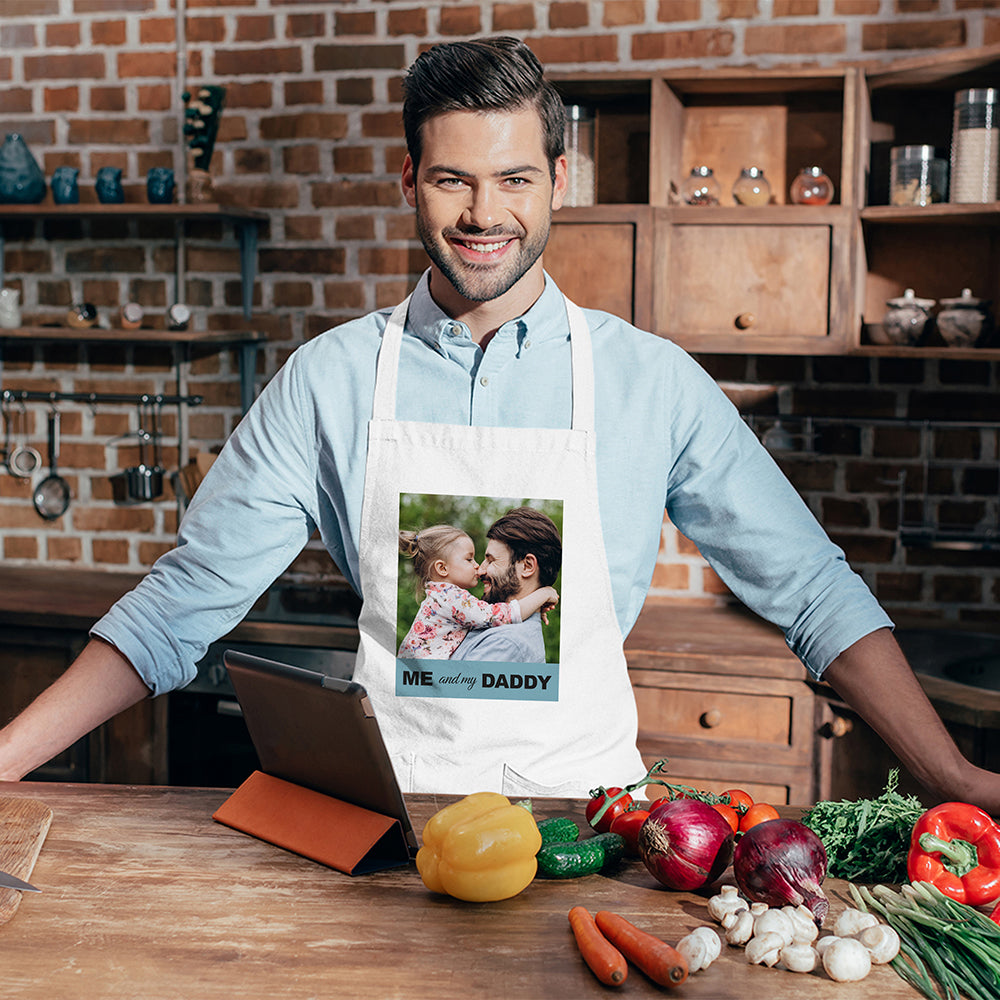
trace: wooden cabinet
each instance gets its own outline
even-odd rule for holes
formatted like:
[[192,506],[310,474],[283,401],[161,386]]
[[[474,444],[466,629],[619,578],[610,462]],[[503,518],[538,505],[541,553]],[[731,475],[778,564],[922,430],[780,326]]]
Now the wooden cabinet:
[[[971,353],[932,343],[909,349],[871,344],[871,333],[885,312],[885,300],[913,286],[922,297],[952,297],[968,286],[978,297],[1000,300],[1000,203],[902,208],[888,204],[889,148],[901,144],[933,144],[948,158],[954,92],[965,87],[994,85],[1000,68],[1000,46],[900,62],[885,70],[865,71],[859,67],[791,70],[679,70],[664,74],[553,75],[566,102],[592,106],[596,119],[596,205],[557,211],[545,264],[566,293],[583,305],[613,310],[686,348],[697,352],[937,354],[955,358]],[[792,205],[788,190],[799,169],[819,164],[834,182],[835,196],[829,206]],[[684,205],[679,193],[693,166],[710,166],[721,187],[718,205]],[[770,205],[736,205],[731,192],[742,167],[759,166],[772,187]],[[975,357],[1000,357],[981,348]]]

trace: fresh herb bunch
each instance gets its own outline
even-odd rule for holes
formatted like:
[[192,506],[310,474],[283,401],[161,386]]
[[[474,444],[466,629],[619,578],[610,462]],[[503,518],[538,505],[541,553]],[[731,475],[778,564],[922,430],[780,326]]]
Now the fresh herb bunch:
[[907,858],[912,828],[925,810],[917,796],[897,793],[898,769],[891,769],[883,792],[878,798],[819,802],[804,814],[802,821],[820,837],[828,855],[828,870],[831,875],[851,881],[901,883],[907,880]]

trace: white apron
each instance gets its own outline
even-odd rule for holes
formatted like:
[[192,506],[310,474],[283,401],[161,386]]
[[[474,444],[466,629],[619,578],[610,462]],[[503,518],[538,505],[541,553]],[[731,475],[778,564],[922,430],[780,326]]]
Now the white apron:
[[[509,795],[587,796],[590,789],[636,781],[646,772],[636,748],[637,717],[613,601],[599,513],[594,422],[594,374],[589,331],[581,309],[566,300],[572,347],[573,405],[572,429],[524,429],[396,421],[397,372],[409,298],[395,309],[385,330],[378,358],[373,413],[370,425],[360,540],[360,576],[364,601],[359,620],[360,642],[354,677],[367,688],[402,789],[410,792],[466,794],[490,789]],[[449,660],[396,660],[399,499],[401,494],[442,494],[458,496],[558,500],[563,504],[559,663],[505,664]]]

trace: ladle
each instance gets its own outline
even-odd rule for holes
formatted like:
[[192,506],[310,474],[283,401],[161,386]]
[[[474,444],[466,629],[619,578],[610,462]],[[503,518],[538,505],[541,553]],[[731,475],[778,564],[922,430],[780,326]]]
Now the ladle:
[[59,411],[53,405],[48,414],[49,475],[40,482],[34,491],[33,501],[36,510],[45,520],[55,520],[64,514],[70,504],[70,489],[68,483],[58,473],[58,463],[60,416]]

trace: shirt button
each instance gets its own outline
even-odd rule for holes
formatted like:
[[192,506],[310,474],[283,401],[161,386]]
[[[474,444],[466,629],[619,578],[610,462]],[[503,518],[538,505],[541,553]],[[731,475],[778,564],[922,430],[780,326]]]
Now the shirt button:
[[531,343],[530,339],[526,339],[523,345],[525,349],[530,348],[531,344]]
[[449,332],[452,336],[457,337],[462,335],[463,331],[461,325],[457,324],[452,324],[449,328]]
[[489,378],[486,376],[482,376],[479,380],[480,384],[485,387],[489,384]]

